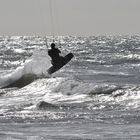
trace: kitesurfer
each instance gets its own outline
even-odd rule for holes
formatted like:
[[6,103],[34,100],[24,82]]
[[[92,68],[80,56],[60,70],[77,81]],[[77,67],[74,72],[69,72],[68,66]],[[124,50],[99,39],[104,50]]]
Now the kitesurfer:
[[48,50],[48,54],[51,58],[52,59],[51,62],[53,66],[57,66],[62,64],[64,60],[64,57],[63,57],[59,55],[61,52],[58,48],[55,48],[55,43],[52,43],[51,45],[51,49]]

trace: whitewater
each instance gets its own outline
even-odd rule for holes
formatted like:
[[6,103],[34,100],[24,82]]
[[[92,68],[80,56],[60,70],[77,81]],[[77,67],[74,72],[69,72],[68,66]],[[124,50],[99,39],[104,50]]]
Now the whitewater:
[[0,139],[5,140],[17,140],[21,139],[38,140],[71,140],[84,139],[88,140],[99,139],[139,139],[140,135],[140,63],[140,36],[134,35],[136,36],[93,36],[85,37],[63,36],[57,36],[55,39],[56,45],[61,51],[63,56],[71,52],[74,54],[74,58],[66,65],[58,71],[51,75],[46,72],[51,66],[50,58],[47,52],[53,39],[49,36],[44,39],[43,37],[33,36],[1,36],[0,39]]

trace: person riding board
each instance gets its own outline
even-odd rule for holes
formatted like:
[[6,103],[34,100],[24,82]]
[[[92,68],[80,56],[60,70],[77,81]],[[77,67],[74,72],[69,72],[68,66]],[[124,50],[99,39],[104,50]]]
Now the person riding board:
[[61,52],[58,48],[55,48],[55,43],[52,43],[51,45],[51,49],[48,50],[48,54],[51,58],[52,59],[51,62],[53,66],[57,66],[62,64],[64,60],[64,58],[58,54],[62,53]]

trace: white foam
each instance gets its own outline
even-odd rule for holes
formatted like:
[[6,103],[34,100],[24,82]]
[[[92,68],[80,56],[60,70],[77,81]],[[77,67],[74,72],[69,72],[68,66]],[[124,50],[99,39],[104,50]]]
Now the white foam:
[[57,78],[41,79],[41,81],[37,81],[35,82],[28,86],[30,86],[32,87],[32,91],[36,91],[36,93],[39,89],[41,94],[41,90],[42,92],[46,94],[45,95],[43,98],[44,101],[49,102],[66,102],[64,101],[73,102],[83,102],[89,100],[91,100],[90,96],[92,95],[105,94],[110,94],[114,91],[117,90],[117,86],[113,85],[104,84],[100,85],[93,83],[88,83],[80,82],[74,79],[58,77]]
[[29,59],[26,61],[25,62],[24,68],[23,71],[24,74],[31,73],[38,75],[41,75],[42,73],[46,73],[46,70],[51,66],[50,59],[47,53],[47,50],[45,53],[43,49],[43,51],[35,50],[33,56]]

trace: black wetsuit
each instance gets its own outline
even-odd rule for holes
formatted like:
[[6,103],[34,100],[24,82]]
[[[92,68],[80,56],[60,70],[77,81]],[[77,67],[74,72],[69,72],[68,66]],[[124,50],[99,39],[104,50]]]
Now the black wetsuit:
[[48,54],[52,59],[52,65],[55,66],[56,66],[62,63],[63,59],[63,57],[59,55],[61,52],[58,48],[54,48],[49,50],[48,49]]

